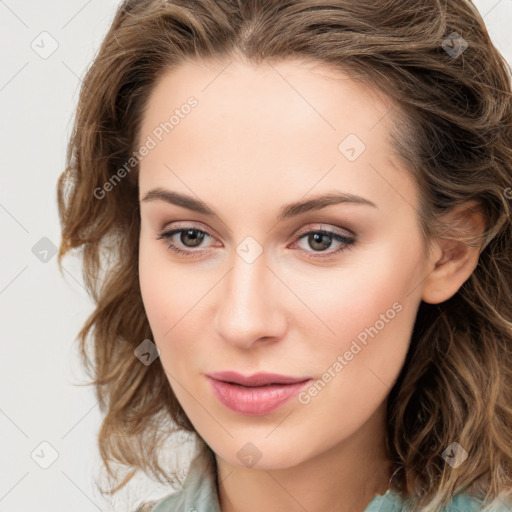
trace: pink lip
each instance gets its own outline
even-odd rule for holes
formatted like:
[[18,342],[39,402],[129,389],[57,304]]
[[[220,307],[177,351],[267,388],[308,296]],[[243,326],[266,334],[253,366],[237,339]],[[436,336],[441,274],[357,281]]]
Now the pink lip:
[[289,384],[303,382],[310,379],[310,377],[294,377],[272,373],[258,373],[246,376],[237,372],[231,371],[224,371],[220,372],[213,372],[206,375],[220,381],[239,384],[246,386],[263,386],[269,384]]
[[245,376],[235,372],[215,372],[207,375],[212,385],[213,390],[220,402],[231,410],[235,412],[247,415],[260,415],[270,413],[278,408],[299,392],[311,379],[307,377],[298,378],[268,373],[260,373],[249,376]]

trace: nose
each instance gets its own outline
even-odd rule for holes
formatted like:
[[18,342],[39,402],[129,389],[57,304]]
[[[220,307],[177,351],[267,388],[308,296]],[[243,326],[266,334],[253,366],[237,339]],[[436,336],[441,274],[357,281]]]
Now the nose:
[[256,343],[263,340],[267,341],[281,338],[286,331],[286,317],[284,310],[283,284],[268,266],[263,253],[255,262],[248,263],[238,256],[235,257],[233,267],[222,282],[218,290],[216,315],[214,321],[214,328],[218,336],[226,342],[238,348],[249,349]]

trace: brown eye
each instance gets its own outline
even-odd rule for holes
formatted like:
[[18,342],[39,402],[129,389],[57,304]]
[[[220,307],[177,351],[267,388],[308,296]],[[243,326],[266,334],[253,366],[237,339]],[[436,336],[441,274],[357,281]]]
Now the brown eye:
[[[206,237],[211,237],[207,232],[191,227],[171,229],[160,234],[157,240],[165,239],[168,243],[167,244],[169,249],[176,253],[186,255],[192,255],[192,253],[200,251],[194,251],[193,248],[199,247]],[[175,235],[179,235],[180,235],[178,240],[175,239]],[[183,250],[187,248],[191,249],[193,250]]]
[[328,247],[332,244],[332,240],[330,236],[322,233],[314,233],[307,235],[307,240],[310,247],[316,250],[320,250],[320,251],[330,248]]
[[[328,257],[346,250],[350,249],[355,242],[355,239],[333,231],[323,230],[313,230],[304,233],[299,237],[299,241],[306,239],[308,248],[304,248],[303,251],[306,253],[307,257],[317,258]],[[332,246],[333,241],[339,243],[340,247],[331,251],[326,251]],[[310,247],[313,251],[309,250]]]
[[189,229],[187,230],[180,230],[180,242],[184,244],[185,246],[190,247],[197,247],[203,241],[205,233],[200,231],[196,229]]

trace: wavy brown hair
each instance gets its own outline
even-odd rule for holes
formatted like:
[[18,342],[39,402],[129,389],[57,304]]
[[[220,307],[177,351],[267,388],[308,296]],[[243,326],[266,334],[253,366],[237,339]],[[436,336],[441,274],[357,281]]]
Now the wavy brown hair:
[[[512,163],[512,109],[510,68],[491,41],[480,14],[469,0],[357,0],[126,0],[120,5],[110,28],[83,81],[67,155],[67,167],[59,179],[57,192],[62,234],[58,263],[70,249],[79,249],[83,259],[83,277],[96,307],[78,334],[81,354],[105,417],[98,438],[101,457],[115,483],[108,492],[114,495],[140,470],[162,482],[172,481],[173,472],[161,465],[158,455],[167,437],[176,431],[196,432],[172,391],[160,362],[145,367],[134,355],[134,348],[152,336],[141,297],[138,273],[138,240],[140,226],[137,165],[102,198],[95,194],[134,154],[144,108],[159,77],[189,59],[214,59],[225,62],[241,58],[254,63],[304,57],[325,63],[382,92],[394,102],[392,138],[395,150],[415,179],[420,192],[419,219],[426,239],[457,237],[457,233],[441,221],[443,214],[471,199],[478,202],[486,216],[486,230],[480,240],[466,243],[481,243],[478,266],[456,294],[440,304],[420,303],[406,362],[389,396],[387,450],[395,472],[390,485],[404,497],[410,497],[416,510],[440,511],[458,491],[470,492],[492,507],[512,495]],[[468,459],[454,470],[440,455],[455,440],[470,454]],[[460,55],[451,55],[442,43],[454,31],[469,44]],[[121,482],[111,463],[131,468]]]

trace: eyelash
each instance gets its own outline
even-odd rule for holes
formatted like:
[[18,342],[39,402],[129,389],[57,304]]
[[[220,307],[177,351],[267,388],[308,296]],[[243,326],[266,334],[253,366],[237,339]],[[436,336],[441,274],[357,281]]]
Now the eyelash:
[[[342,253],[351,249],[356,242],[355,238],[343,235],[334,231],[322,229],[318,229],[314,230],[311,230],[301,233],[294,244],[312,234],[317,234],[326,235],[334,240],[345,244],[333,251],[316,251],[311,254],[306,254],[306,257],[315,259],[332,257],[334,255]],[[163,232],[155,239],[160,240],[167,240],[167,247],[172,251],[178,254],[189,257],[195,257],[190,254],[203,251],[197,250],[192,249],[187,251],[179,248],[172,242],[171,238],[176,234],[188,231],[194,231],[198,233],[204,234],[214,238],[210,233],[192,226],[184,226]],[[310,251],[304,251],[302,252],[310,253]]]

